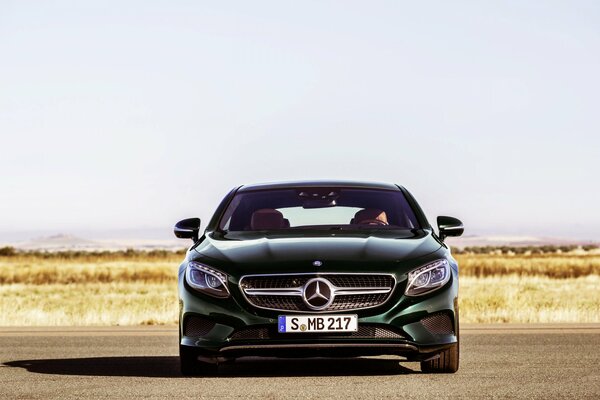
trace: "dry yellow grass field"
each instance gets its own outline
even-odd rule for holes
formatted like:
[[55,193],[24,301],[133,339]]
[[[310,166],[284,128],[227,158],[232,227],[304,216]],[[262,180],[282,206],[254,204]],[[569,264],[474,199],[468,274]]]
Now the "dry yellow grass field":
[[[24,254],[10,257],[0,257],[0,326],[123,325],[152,324],[173,324],[177,322],[176,272],[182,255],[168,254],[159,257],[127,256],[120,255],[96,257],[45,257]],[[457,256],[461,269],[460,294],[461,322],[600,322],[600,255],[585,254],[527,255],[463,255]]]
[[571,322],[588,323],[600,323],[600,276],[592,275],[575,278],[558,279],[542,276],[529,276],[507,275],[478,278],[467,276],[460,279],[459,303],[462,322],[485,323],[563,323]]
[[569,278],[593,275],[600,275],[600,255],[596,253],[582,254],[539,254],[535,255],[483,254],[459,254],[455,256],[460,266],[461,277],[468,276],[480,277],[506,275],[533,276],[544,276],[554,278]]
[[110,325],[170,324],[177,323],[177,293],[172,284],[113,282],[111,283],[87,283],[38,285],[18,284],[4,285],[0,286],[0,326],[77,326]]

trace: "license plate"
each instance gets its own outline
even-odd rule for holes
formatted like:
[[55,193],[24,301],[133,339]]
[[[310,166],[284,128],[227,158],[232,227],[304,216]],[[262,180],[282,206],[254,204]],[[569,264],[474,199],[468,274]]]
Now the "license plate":
[[358,320],[357,315],[333,315],[317,316],[289,315],[282,315],[278,317],[278,333],[317,332],[354,332],[358,330]]

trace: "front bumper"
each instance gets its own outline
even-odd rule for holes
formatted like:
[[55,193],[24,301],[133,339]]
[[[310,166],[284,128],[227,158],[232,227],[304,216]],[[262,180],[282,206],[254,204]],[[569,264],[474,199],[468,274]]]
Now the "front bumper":
[[348,314],[358,314],[359,331],[363,326],[366,333],[359,335],[346,334],[277,333],[277,316],[290,313],[254,309],[239,295],[224,299],[214,299],[201,294],[188,287],[180,276],[180,345],[190,351],[194,351],[201,357],[213,357],[234,358],[246,356],[293,357],[343,357],[385,355],[399,355],[411,360],[426,360],[457,343],[458,321],[456,316],[458,283],[454,276],[445,287],[423,297],[409,298],[403,296],[400,290],[385,304],[380,307]]

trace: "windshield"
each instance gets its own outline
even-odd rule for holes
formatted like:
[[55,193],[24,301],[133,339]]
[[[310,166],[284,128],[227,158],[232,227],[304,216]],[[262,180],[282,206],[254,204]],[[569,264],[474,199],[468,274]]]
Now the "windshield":
[[389,190],[361,189],[329,187],[260,190],[237,193],[225,211],[218,227],[224,231],[264,231],[298,229],[409,229],[420,228],[416,217],[402,192]]

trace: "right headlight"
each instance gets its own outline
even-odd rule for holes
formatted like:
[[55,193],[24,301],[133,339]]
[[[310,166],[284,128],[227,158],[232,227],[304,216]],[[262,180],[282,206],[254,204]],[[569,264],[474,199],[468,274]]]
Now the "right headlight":
[[408,283],[405,292],[405,296],[416,296],[428,293],[440,288],[449,281],[451,273],[448,261],[443,258],[411,271],[408,275]]
[[227,284],[227,275],[203,264],[197,263],[199,262],[190,261],[186,269],[186,281],[191,287],[200,292],[219,298],[226,298],[230,295]]

